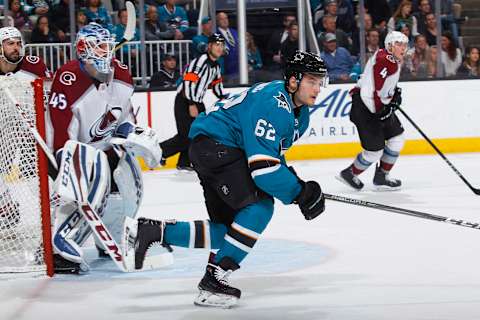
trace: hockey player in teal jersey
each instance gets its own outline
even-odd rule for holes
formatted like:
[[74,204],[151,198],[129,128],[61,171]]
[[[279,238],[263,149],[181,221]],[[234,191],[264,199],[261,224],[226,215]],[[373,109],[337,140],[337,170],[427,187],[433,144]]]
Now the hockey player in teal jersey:
[[135,238],[135,269],[141,269],[147,250],[154,241],[166,246],[218,249],[216,254],[211,253],[205,274],[198,286],[200,293],[194,302],[198,305],[228,307],[235,305],[241,294],[240,290],[229,285],[228,276],[239,267],[240,263],[252,249],[273,215],[274,197],[286,204],[297,204],[306,220],[312,220],[324,211],[324,197],[318,182],[301,180],[287,164],[283,155],[306,130],[309,123],[309,106],[314,104],[322,86],[326,85],[327,75],[325,64],[318,55],[298,51],[286,63],[285,80],[258,84],[245,91],[218,102],[209,110],[196,118],[190,130],[191,145],[189,151],[191,160],[203,188],[209,220],[186,222],[167,220],[163,221],[141,218],[137,222],[137,231],[132,233]]

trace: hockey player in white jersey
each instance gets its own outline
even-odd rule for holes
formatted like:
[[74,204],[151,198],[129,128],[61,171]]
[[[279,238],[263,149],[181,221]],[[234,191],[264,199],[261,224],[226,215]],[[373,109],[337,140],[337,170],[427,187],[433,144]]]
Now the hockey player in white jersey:
[[[38,78],[50,78],[51,74],[41,58],[29,55],[25,56],[24,44],[22,36],[19,30],[14,27],[2,27],[0,30],[0,76],[5,76],[14,77],[20,80],[28,80],[32,81]],[[18,209],[18,203],[14,201],[5,185],[6,184],[0,183],[0,199],[3,204],[0,208],[0,229],[10,228],[16,225],[20,220],[20,215]],[[0,159],[6,163],[10,163],[14,159]],[[8,172],[1,172],[4,174],[8,174]]]
[[408,38],[400,32],[394,31],[387,35],[385,41],[385,49],[378,50],[369,60],[362,75],[355,88],[351,90],[352,100],[352,106],[349,119],[356,125],[363,150],[355,159],[352,164],[341,172],[337,179],[356,190],[361,190],[365,184],[357,177],[371,165],[378,162],[373,180],[374,186],[379,190],[398,190],[401,186],[401,180],[389,178],[389,173],[396,161],[404,144],[404,130],[398,118],[394,112],[401,103],[401,91],[397,86],[400,75],[401,67],[407,48]]
[[[72,195],[77,193],[75,179],[80,180],[82,173],[88,182],[89,201],[98,213],[115,240],[119,244],[124,216],[135,216],[142,197],[143,190],[140,168],[134,155],[142,156],[149,167],[156,167],[162,155],[155,132],[151,129],[136,126],[130,98],[133,93],[133,82],[127,67],[113,57],[115,41],[108,30],[95,23],[91,23],[79,30],[76,40],[77,59],[69,62],[57,71],[53,81],[48,108],[50,115],[48,142],[53,149],[60,164],[59,169],[63,181],[56,180],[54,189],[62,195],[62,190],[70,189]],[[74,204],[65,203],[57,209],[53,244],[55,252],[55,271],[65,273],[77,273],[86,266],[80,246],[84,243],[91,231]],[[77,152],[80,165],[74,168],[68,167],[69,157],[75,157]],[[88,150],[93,150],[90,155],[91,162],[87,163]],[[96,240],[97,248],[101,249],[102,244]]]
[[0,75],[14,76],[19,78],[19,79],[32,80],[39,78],[50,78],[51,74],[42,59],[37,56],[29,55],[25,56],[24,44],[22,36],[19,30],[14,27],[4,27],[0,29]]

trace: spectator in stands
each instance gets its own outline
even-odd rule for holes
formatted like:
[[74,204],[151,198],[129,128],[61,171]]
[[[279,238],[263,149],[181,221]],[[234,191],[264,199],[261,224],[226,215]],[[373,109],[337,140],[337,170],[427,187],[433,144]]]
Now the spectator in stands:
[[421,34],[426,34],[427,24],[426,18],[427,14],[432,12],[431,9],[430,1],[428,0],[420,0],[419,5],[419,11],[415,13],[414,14],[417,20],[417,31]]
[[441,59],[445,74],[446,77],[455,76],[462,62],[462,55],[460,49],[456,47],[455,42],[451,33],[446,31],[442,36],[441,45]]
[[175,37],[179,35],[178,34],[177,30],[170,28],[164,23],[159,22],[158,17],[157,11],[157,7],[153,6],[149,6],[147,10],[146,16],[145,27],[145,36],[146,40],[169,40],[173,39],[177,40],[179,39]]
[[404,23],[400,23],[400,25],[398,26],[396,31],[398,31],[402,33],[406,36],[407,36],[409,43],[408,41],[408,46],[407,50],[413,48],[414,44],[414,37],[412,36],[410,28],[408,24]]
[[352,5],[351,0],[336,0],[337,4],[337,17],[336,24],[339,29],[343,30],[347,34],[351,35],[354,27],[354,14]]
[[426,17],[426,30],[424,35],[425,35],[428,45],[431,46],[436,45],[436,39],[438,32],[437,28],[435,15],[433,13],[429,13]]
[[325,34],[324,43],[324,51],[320,54],[325,63],[328,71],[329,77],[332,81],[345,81],[350,79],[350,73],[353,67],[353,63],[352,58],[350,54],[346,49],[341,47],[337,47],[335,34],[331,33]]
[[[353,31],[354,21],[353,8],[350,0],[324,0],[324,15],[328,15],[336,17],[336,24],[338,28],[349,34]],[[320,25],[318,29],[323,31],[323,25]]]
[[23,1],[21,2],[23,6],[25,13],[30,16],[29,17],[32,23],[32,24],[36,24],[37,21],[40,16],[45,15],[49,13],[50,7],[48,2],[52,2],[51,1],[39,0],[35,0],[33,1]]
[[288,29],[290,24],[297,21],[295,16],[291,14],[286,14],[283,18],[282,22],[283,28],[275,30],[270,38],[268,43],[266,55],[267,59],[267,63],[272,65],[276,69],[280,69],[282,64],[281,53],[280,51],[281,45],[288,37]]
[[261,68],[263,67],[263,63],[260,52],[255,43],[253,36],[248,32],[246,34],[246,39],[247,53],[248,59],[249,71],[262,69]]
[[91,22],[95,22],[99,24],[113,32],[113,26],[111,18],[108,12],[100,0],[87,0],[85,13],[90,23]]
[[[114,26],[114,33],[116,37],[116,41],[120,41],[123,37],[125,32],[126,27],[128,18],[128,14],[126,9],[124,8],[125,9],[120,9],[117,14],[119,23]],[[130,47],[130,53],[132,57],[136,57],[138,49],[138,45],[134,47]],[[140,39],[140,34],[138,28],[136,28],[135,31],[132,41],[139,41]],[[129,46],[130,45],[126,44],[122,47],[122,50],[123,54],[128,54],[129,50]]]
[[399,26],[403,23],[408,25],[412,35],[415,36],[418,34],[417,25],[417,21],[416,17],[412,15],[412,4],[410,0],[402,0],[400,5],[389,20],[387,24],[388,26],[388,30],[391,31],[398,30]]
[[289,26],[287,39],[282,43],[280,51],[281,51],[282,60],[282,64],[284,65],[290,56],[291,57],[298,49],[298,39],[299,35],[298,30],[298,25],[296,22],[292,22]]
[[[354,31],[352,35],[352,42],[351,51],[350,49],[351,54],[356,56],[359,54],[360,50],[360,18],[358,14],[357,27]],[[367,36],[367,32],[373,28],[373,23],[371,15],[369,13],[365,13],[364,23],[365,27],[365,37]],[[379,32],[378,29],[377,32]]]
[[[458,45],[458,41],[459,33],[458,27],[453,10],[454,4],[454,0],[440,0],[440,12],[441,22],[444,30],[448,29],[451,33],[456,45]],[[435,0],[432,4],[432,11],[435,12]]]
[[51,29],[49,19],[47,15],[38,17],[36,25],[32,32],[31,39],[31,43],[58,43],[59,39],[56,32]]
[[457,75],[461,76],[474,77],[479,77],[480,75],[480,51],[478,47],[474,46],[467,48],[466,53],[465,59],[463,63],[460,67],[457,72]]
[[213,33],[212,26],[213,28],[212,22],[210,17],[204,17],[201,21],[201,25],[202,33],[193,37],[192,42],[193,54],[195,58],[206,52],[208,47],[208,37]]
[[421,35],[417,35],[415,38],[414,48],[413,48],[406,52],[404,67],[404,75],[409,76],[420,78],[424,78],[428,77],[428,57],[429,47],[426,40],[425,36]]
[[376,51],[380,48],[379,44],[380,40],[380,34],[378,30],[376,29],[371,29],[367,31],[366,42],[366,60],[367,62],[369,58],[374,55]]
[[159,71],[153,74],[150,81],[150,88],[154,88],[168,90],[168,89],[172,90],[176,88],[178,79],[180,78],[179,70],[177,68],[177,63],[175,55],[165,54],[162,60],[162,64]]
[[196,28],[190,28],[188,19],[187,14],[184,8],[177,5],[178,0],[166,0],[165,4],[157,8],[159,22],[165,23],[170,27],[176,30],[177,36],[176,34],[175,39],[192,39],[196,32]]
[[336,17],[329,15],[325,15],[322,19],[323,23],[323,27],[325,31],[318,34],[318,43],[320,46],[320,50],[323,51],[323,45],[325,34],[329,33],[336,34],[337,47],[342,47],[350,51],[352,43],[352,41],[344,31],[340,29],[336,28]]
[[53,6],[49,13],[50,17],[50,21],[58,30],[58,36],[61,41],[66,41],[66,33],[70,33],[70,23],[69,4],[69,0],[61,0]]
[[86,15],[84,10],[78,10],[76,14],[76,31],[80,30],[80,29],[88,24],[88,19]]
[[21,32],[24,37],[24,42],[29,42],[31,32],[33,28],[32,23],[29,18],[26,12],[24,11],[20,1],[18,0],[9,0],[9,11],[8,15],[13,19],[13,26],[17,28]]
[[391,16],[391,12],[387,2],[387,0],[364,0],[365,6],[372,18],[374,25],[381,28],[385,28],[388,20]]
[[[438,51],[436,45],[432,45],[429,50],[428,52],[427,59],[428,77],[431,78],[435,78],[437,74],[437,57]],[[443,63],[441,67],[442,68],[440,72],[443,74]]]
[[229,27],[229,22],[228,15],[224,12],[219,12],[216,17],[217,21],[217,29],[220,34],[224,37],[226,41],[225,46],[227,55],[224,56],[225,70],[225,76],[228,81],[235,81],[235,78],[238,77],[239,70],[238,63],[238,34],[236,30]]

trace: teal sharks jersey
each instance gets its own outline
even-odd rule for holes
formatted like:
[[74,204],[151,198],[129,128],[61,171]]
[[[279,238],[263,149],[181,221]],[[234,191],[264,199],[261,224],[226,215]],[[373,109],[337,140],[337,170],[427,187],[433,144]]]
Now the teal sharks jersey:
[[273,81],[273,82],[257,84],[240,93],[218,102],[206,113],[201,113],[192,124],[189,135],[191,139],[202,134],[208,136],[225,145],[240,148],[245,152],[253,180],[259,188],[286,204],[292,203],[301,190],[301,186],[296,177],[288,168],[283,155],[306,130],[309,124],[309,107],[303,106],[294,110],[294,105],[285,87],[284,81]]

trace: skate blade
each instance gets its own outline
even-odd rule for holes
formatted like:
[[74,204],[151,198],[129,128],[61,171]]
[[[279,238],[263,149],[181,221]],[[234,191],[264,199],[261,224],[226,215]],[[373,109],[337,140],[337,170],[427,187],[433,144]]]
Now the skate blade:
[[401,189],[401,186],[395,187],[391,187],[384,185],[374,185],[374,190],[376,191],[383,192],[387,192],[396,191]]
[[339,181],[353,190],[357,191],[361,191],[362,189],[363,188],[358,189],[353,187],[339,175],[336,175],[335,178]]
[[194,304],[198,306],[205,307],[219,308],[228,309],[236,306],[238,302],[238,298],[224,294],[220,294],[209,292],[201,289],[199,295],[195,298]]

